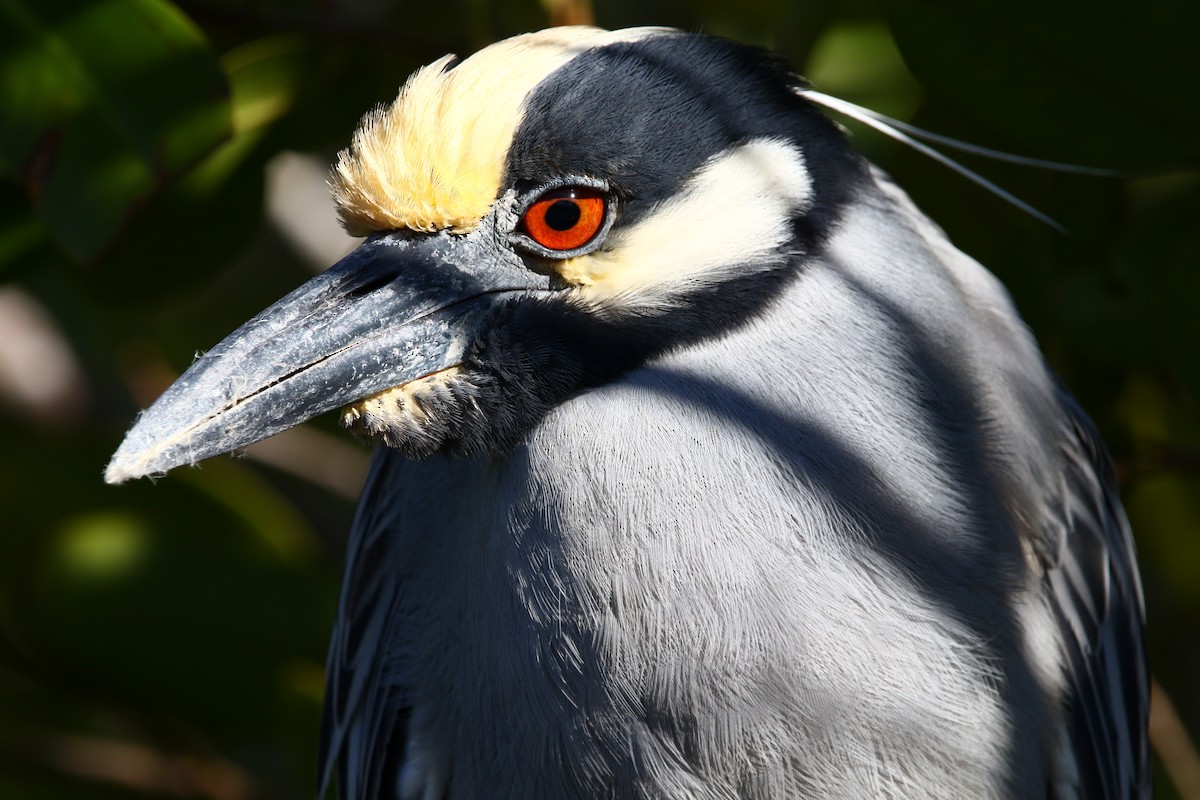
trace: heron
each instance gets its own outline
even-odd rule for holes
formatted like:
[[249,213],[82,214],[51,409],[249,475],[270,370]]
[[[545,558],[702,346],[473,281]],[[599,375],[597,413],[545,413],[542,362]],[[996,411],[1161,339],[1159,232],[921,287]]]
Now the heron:
[[781,59],[729,40],[659,28],[557,28],[504,40],[461,60],[450,55],[412,74],[394,102],[369,111],[331,171],[331,187],[344,228],[365,239],[349,256],[268,308],[199,358],[135,423],[105,473],[114,484],[230,452],[336,408],[345,426],[377,446],[349,539],[340,605],[330,647],[318,786],[336,780],[342,800],[489,798],[1148,798],[1144,609],[1134,550],[1108,457],[1091,422],[1053,374],[998,279],[952,244],[889,177],[857,154]]

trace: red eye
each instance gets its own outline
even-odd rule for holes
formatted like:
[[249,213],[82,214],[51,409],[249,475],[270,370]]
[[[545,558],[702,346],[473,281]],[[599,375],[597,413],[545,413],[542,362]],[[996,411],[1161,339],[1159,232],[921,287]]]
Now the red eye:
[[568,187],[547,192],[532,204],[525,213],[521,222],[524,231],[533,241],[550,250],[559,251],[570,251],[581,247],[593,239],[604,223],[606,202],[603,193],[597,190],[579,187]]

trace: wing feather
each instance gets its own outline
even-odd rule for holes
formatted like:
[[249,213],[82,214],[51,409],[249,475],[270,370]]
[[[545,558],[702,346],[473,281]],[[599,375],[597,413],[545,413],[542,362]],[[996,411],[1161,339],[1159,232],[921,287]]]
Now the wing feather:
[[372,464],[349,537],[339,609],[330,644],[327,665],[327,682],[319,750],[318,797],[324,796],[333,772],[337,773],[340,800],[376,800],[393,796],[403,758],[409,713],[403,688],[389,679],[388,664],[398,607],[400,586],[392,560],[392,516],[389,490],[395,458],[379,450]]
[[1144,603],[1129,525],[1118,499],[1112,466],[1090,421],[1069,397],[1062,394],[1069,425],[1061,445],[1064,466],[1063,501],[1059,511],[1066,534],[1046,573],[1045,586],[1059,625],[1067,673],[1068,743],[1079,773],[1080,797],[1101,800],[1126,800],[1151,797],[1147,728],[1149,689],[1144,640]]

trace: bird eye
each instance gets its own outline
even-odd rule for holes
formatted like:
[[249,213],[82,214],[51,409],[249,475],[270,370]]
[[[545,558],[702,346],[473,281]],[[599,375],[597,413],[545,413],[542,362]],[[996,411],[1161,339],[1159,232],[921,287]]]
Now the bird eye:
[[546,192],[530,205],[521,218],[521,230],[534,242],[550,251],[565,252],[575,250],[589,243],[605,225],[606,197],[600,190],[583,187],[566,187]]

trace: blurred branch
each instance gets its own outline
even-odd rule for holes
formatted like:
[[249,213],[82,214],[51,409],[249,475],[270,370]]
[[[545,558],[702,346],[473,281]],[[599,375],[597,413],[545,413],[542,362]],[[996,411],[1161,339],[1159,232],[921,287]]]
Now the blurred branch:
[[1151,686],[1151,702],[1149,726],[1149,736],[1154,749],[1168,774],[1181,800],[1200,800],[1200,755],[1177,713],[1174,705],[1166,691],[1154,679]]
[[47,427],[64,427],[80,422],[89,403],[89,390],[81,367],[70,344],[53,318],[33,296],[16,287],[0,287],[0,401],[19,409],[25,417]]
[[1190,451],[1163,446],[1152,450],[1144,459],[1144,469],[1148,471],[1177,471],[1200,472],[1200,452]]
[[595,13],[590,0],[542,0],[542,5],[547,14],[548,24],[552,26],[573,25],[596,25]]
[[346,233],[340,225],[336,208],[328,188],[329,165],[325,159],[306,153],[284,151],[274,156],[267,164],[267,182],[266,201],[268,217],[279,232],[306,262],[314,273],[321,272],[351,252],[361,241]]
[[1163,445],[1145,445],[1136,456],[1113,460],[1119,485],[1125,487],[1139,480],[1155,477],[1164,473],[1185,474],[1200,474],[1200,452],[1170,447]]
[[255,795],[252,782],[245,772],[229,762],[216,758],[164,753],[136,743],[84,736],[63,736],[44,740],[33,747],[32,760],[42,765],[74,776],[118,785],[137,790],[182,798],[202,798],[206,800],[247,800]]
[[248,447],[245,454],[250,458],[307,481],[351,502],[357,501],[370,460],[369,451],[336,437],[307,426],[299,426]]

